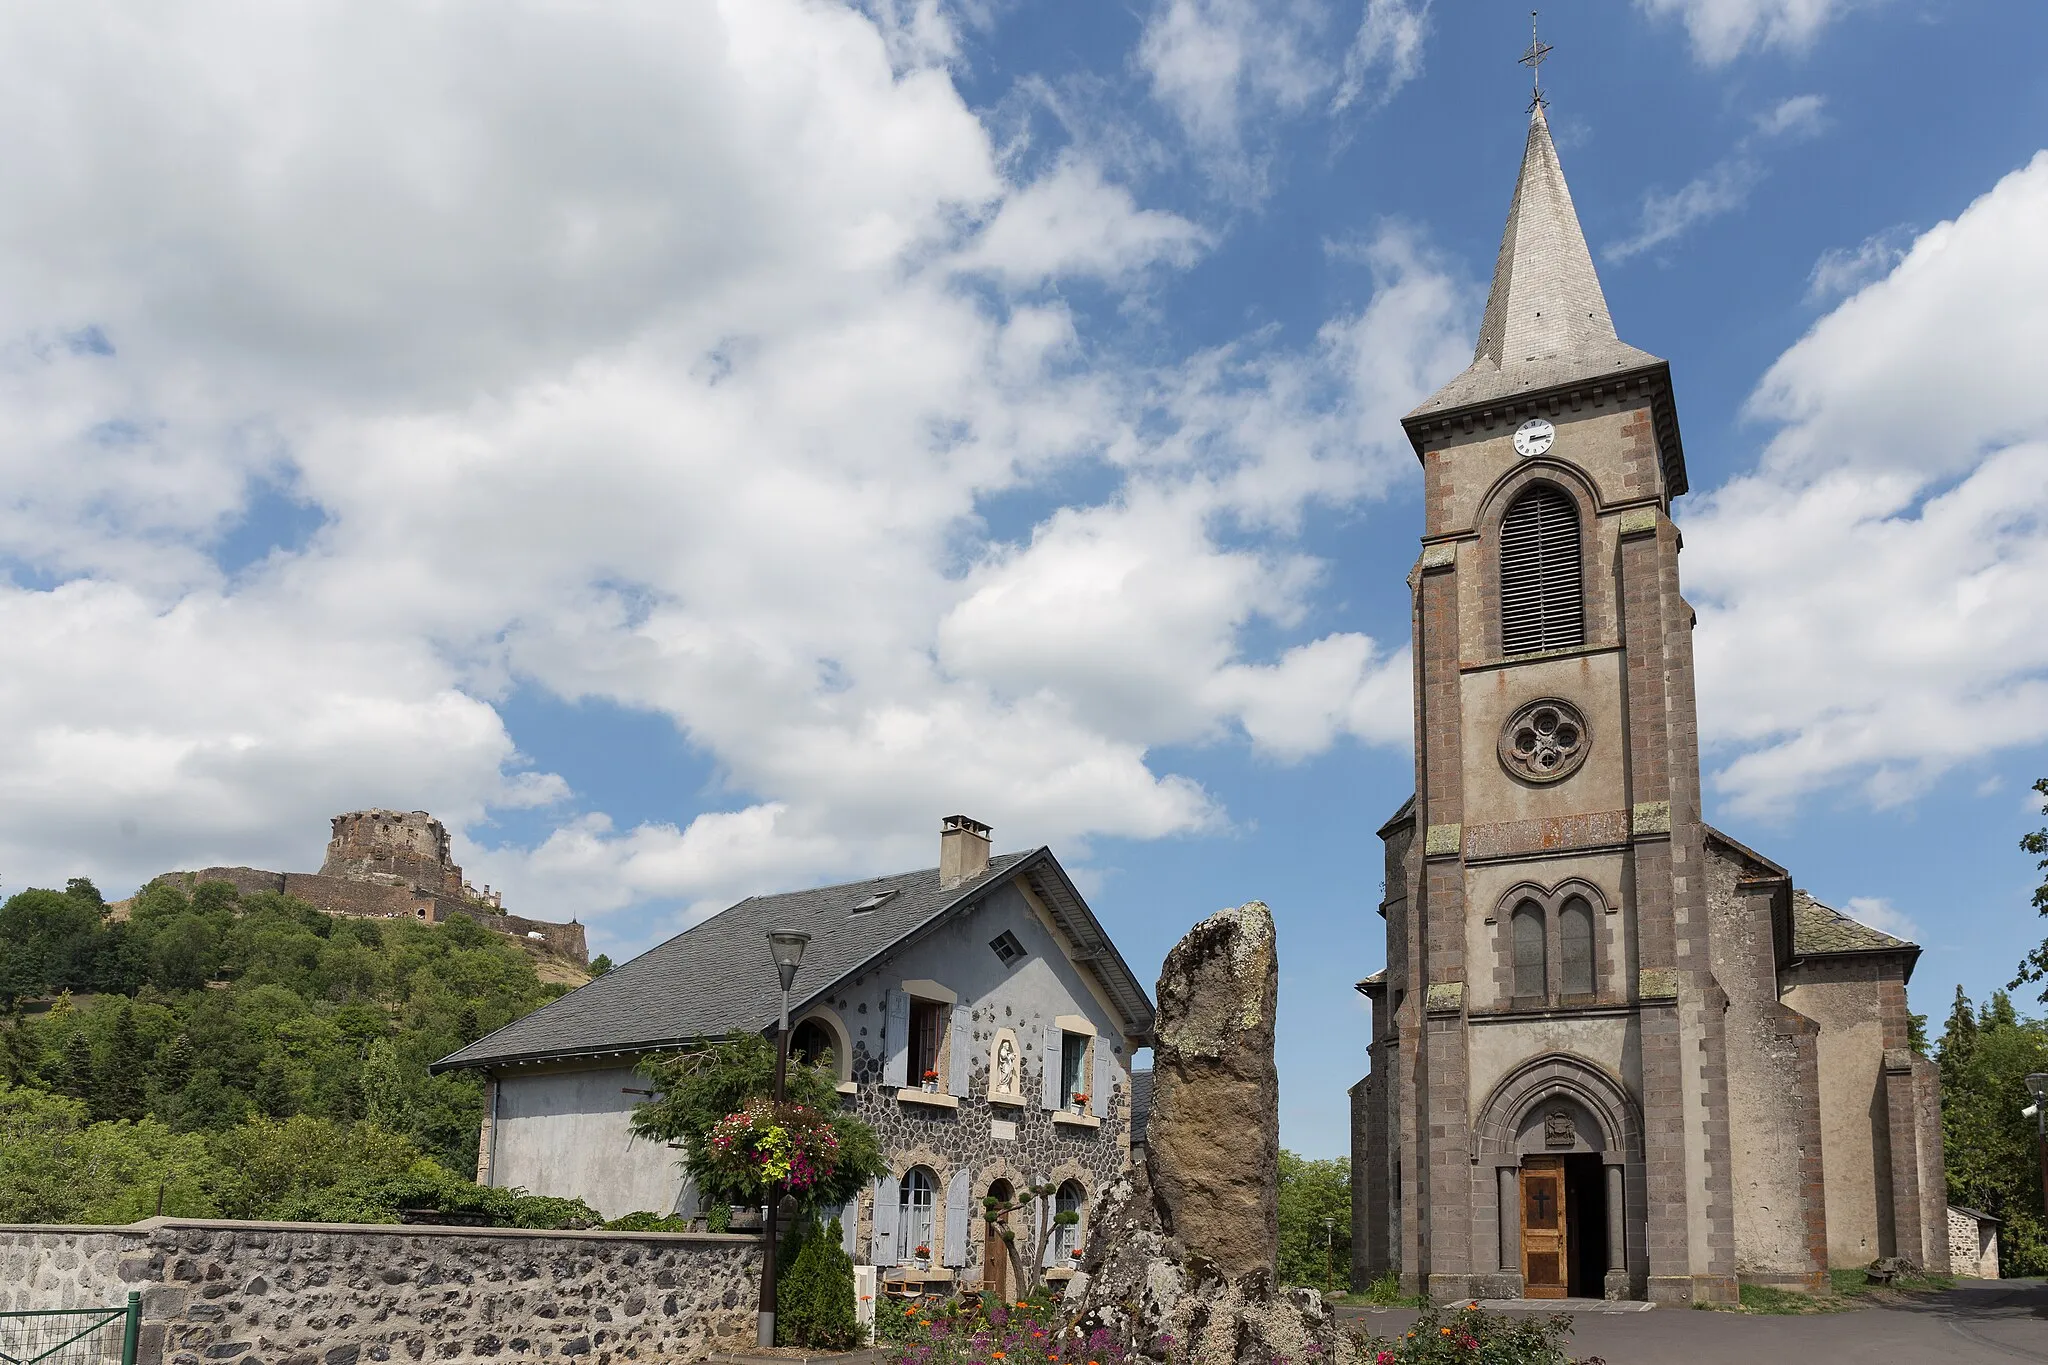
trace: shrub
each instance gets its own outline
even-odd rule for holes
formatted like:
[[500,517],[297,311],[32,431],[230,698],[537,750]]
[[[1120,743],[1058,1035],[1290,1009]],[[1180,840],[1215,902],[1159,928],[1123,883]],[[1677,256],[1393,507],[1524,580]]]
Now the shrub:
[[1571,1316],[1562,1314],[1518,1316],[1488,1312],[1470,1303],[1449,1312],[1439,1305],[1427,1305],[1409,1331],[1395,1338],[1364,1337],[1360,1341],[1360,1359],[1370,1365],[1514,1365],[1574,1365],[1563,1344],[1571,1331]]
[[776,1333],[778,1344],[832,1350],[848,1350],[859,1344],[855,1312],[853,1263],[842,1247],[837,1222],[827,1226],[813,1218],[800,1225],[792,1242],[790,1259],[778,1268]]
[[637,1232],[686,1232],[690,1230],[691,1219],[662,1215],[645,1210],[632,1212],[604,1224],[607,1230]]
[[1064,1324],[1055,1296],[1040,1289],[1021,1302],[1003,1303],[989,1296],[952,1301],[935,1298],[912,1301],[891,1300],[877,1306],[878,1334],[886,1316],[895,1335],[882,1338],[895,1344],[882,1356],[887,1365],[1054,1365],[1057,1361],[1090,1362],[1094,1365],[1144,1365],[1144,1357],[1103,1329],[1079,1339]]
[[478,1217],[491,1225],[536,1229],[585,1229],[603,1225],[601,1216],[581,1200],[531,1196],[519,1189],[486,1187],[456,1177],[429,1159],[422,1159],[402,1173],[349,1180],[333,1187],[305,1191],[280,1203],[271,1215],[282,1220],[349,1223],[396,1223],[404,1210]]

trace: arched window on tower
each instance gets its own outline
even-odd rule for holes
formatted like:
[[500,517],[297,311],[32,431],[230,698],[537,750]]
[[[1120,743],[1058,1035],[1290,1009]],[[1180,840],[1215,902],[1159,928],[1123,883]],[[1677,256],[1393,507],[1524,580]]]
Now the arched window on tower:
[[1519,999],[1539,999],[1547,996],[1547,950],[1543,911],[1532,901],[1524,901],[1514,910],[1511,921],[1514,957],[1513,974],[1513,995]]
[[1538,484],[1516,498],[1502,520],[1500,542],[1500,594],[1503,653],[1510,654],[1579,647],[1584,639],[1581,567],[1581,541],[1578,511],[1572,499],[1556,487]]
[[1592,908],[1584,897],[1574,895],[1563,905],[1559,919],[1559,932],[1561,963],[1561,992],[1566,995],[1589,995],[1595,991],[1595,975]]

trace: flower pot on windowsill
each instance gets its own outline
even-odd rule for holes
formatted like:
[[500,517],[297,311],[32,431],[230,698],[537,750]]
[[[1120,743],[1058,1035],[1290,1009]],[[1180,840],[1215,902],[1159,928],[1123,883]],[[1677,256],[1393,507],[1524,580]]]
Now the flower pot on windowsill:
[[928,1079],[922,1082],[922,1090],[926,1093],[936,1093],[937,1089],[937,1084],[935,1080]]

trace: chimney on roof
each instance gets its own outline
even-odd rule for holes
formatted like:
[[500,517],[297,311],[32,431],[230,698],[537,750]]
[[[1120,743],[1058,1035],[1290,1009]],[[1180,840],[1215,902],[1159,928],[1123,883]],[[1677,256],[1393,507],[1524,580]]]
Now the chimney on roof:
[[963,815],[950,815],[942,820],[940,860],[940,879],[942,889],[950,889],[985,873],[990,863],[990,826]]

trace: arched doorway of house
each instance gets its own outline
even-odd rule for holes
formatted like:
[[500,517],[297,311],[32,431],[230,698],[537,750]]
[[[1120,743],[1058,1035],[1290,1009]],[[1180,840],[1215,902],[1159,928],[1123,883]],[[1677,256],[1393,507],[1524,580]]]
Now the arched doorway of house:
[[[982,1261],[984,1290],[996,1295],[999,1301],[1008,1302],[1012,1296],[1010,1292],[1012,1261],[1009,1242],[1003,1235],[1009,1224],[1009,1213],[991,1211],[985,1215],[984,1242]],[[988,1187],[986,1210],[1007,1210],[1014,1201],[1014,1188],[1007,1180],[997,1179]]]

